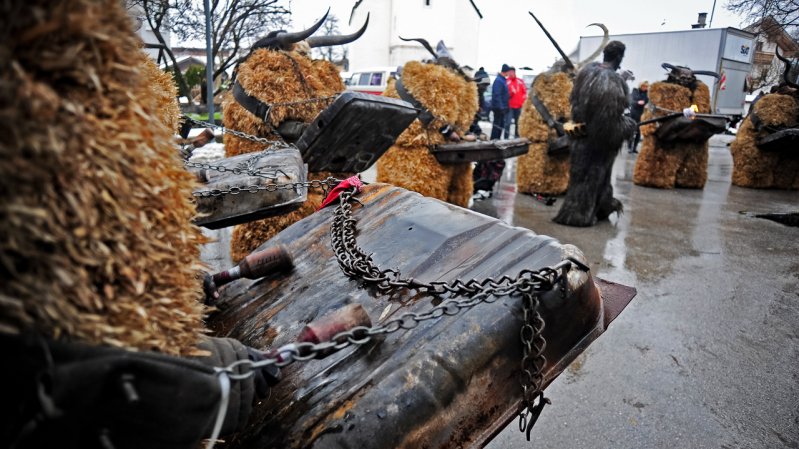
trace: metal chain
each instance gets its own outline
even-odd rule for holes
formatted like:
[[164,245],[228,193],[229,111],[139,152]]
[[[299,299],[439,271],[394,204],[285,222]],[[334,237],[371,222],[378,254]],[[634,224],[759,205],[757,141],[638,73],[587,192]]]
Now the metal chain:
[[382,292],[398,288],[416,289],[436,295],[450,294],[456,296],[447,299],[423,313],[407,312],[376,327],[359,326],[336,335],[330,341],[319,343],[292,343],[275,350],[259,361],[241,360],[217,370],[226,374],[232,379],[242,379],[253,375],[253,370],[270,366],[284,367],[295,362],[306,361],[344,349],[350,346],[367,344],[377,336],[415,328],[422,322],[454,315],[482,303],[493,303],[503,296],[518,296],[522,298],[523,324],[520,333],[523,350],[520,381],[523,394],[522,403],[524,407],[519,416],[520,430],[526,431],[528,441],[533,426],[545,404],[552,403],[543,396],[546,339],[542,336],[545,323],[538,310],[540,294],[551,290],[560,283],[560,293],[565,296],[568,271],[575,265],[586,271],[585,265],[571,258],[564,260],[556,265],[535,270],[523,270],[515,277],[504,275],[497,279],[443,281],[425,282],[412,278],[403,278],[398,270],[382,269],[356,243],[356,221],[352,216],[352,202],[358,190],[354,189],[341,192],[331,228],[331,243],[340,267],[345,274],[374,286]]
[[240,131],[235,130],[213,123],[201,121],[184,114],[182,118],[196,125],[220,130],[223,133],[233,135],[240,138],[258,143],[260,143],[269,147],[268,149],[279,148],[287,148],[292,146],[281,140],[270,140],[266,138],[253,135]]
[[270,171],[264,172],[257,168],[256,163],[264,156],[264,152],[256,152],[250,157],[233,168],[229,168],[221,165],[213,165],[206,163],[190,162],[187,160],[184,161],[184,167],[196,168],[221,172],[230,172],[234,174],[245,174],[249,176],[253,176],[260,177],[276,181],[279,173],[286,177],[288,176],[285,172],[279,169],[274,169]]
[[274,192],[280,190],[292,190],[304,188],[321,188],[325,194],[331,188],[340,183],[336,178],[330,177],[323,180],[313,180],[302,182],[278,184],[274,184],[235,186],[225,189],[197,190],[193,192],[193,196],[198,197],[213,197],[225,195],[235,195],[247,192],[252,193],[256,193],[264,191],[269,192]]

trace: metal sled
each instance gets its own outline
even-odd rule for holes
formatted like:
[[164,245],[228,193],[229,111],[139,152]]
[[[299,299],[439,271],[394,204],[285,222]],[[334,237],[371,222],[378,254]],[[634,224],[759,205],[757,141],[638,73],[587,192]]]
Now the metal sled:
[[469,162],[482,162],[510,158],[526,154],[529,150],[530,141],[525,138],[517,138],[519,139],[496,140],[469,142],[437,145],[430,151],[441,164],[445,165]]
[[727,116],[714,116],[710,117],[706,115],[702,117],[690,118],[683,116],[676,117],[664,120],[655,132],[656,138],[662,142],[668,143],[681,141],[686,142],[701,143],[706,141],[712,136],[716,134],[722,133],[726,130],[727,120]]
[[347,172],[351,173],[364,171],[379,159],[418,115],[418,111],[408,103],[401,100],[386,97],[353,92],[344,92],[306,128],[296,143],[302,154],[303,159],[308,165],[309,172]]
[[759,148],[764,151],[780,151],[778,152],[796,151],[797,147],[799,144],[799,128],[789,128],[773,132],[762,138],[758,139],[756,143]]
[[268,186],[278,184],[301,184],[307,180],[307,170],[297,148],[285,148],[283,149],[244,154],[206,164],[204,169],[191,169],[204,184],[193,192],[199,213],[195,223],[206,228],[215,229],[230,226],[290,212],[300,207],[307,197],[307,189],[299,185],[289,189],[276,189]]
[[[285,448],[408,448],[481,447],[519,414],[521,391],[518,379],[522,350],[519,335],[522,319],[521,298],[504,296],[491,304],[483,303],[457,314],[425,321],[413,329],[395,332],[362,347],[350,347],[325,359],[294,364],[283,370],[283,380],[271,390],[271,398],[257,405],[248,429],[228,440],[230,448],[280,447]],[[381,267],[400,269],[403,275],[426,281],[515,276],[522,270],[556,265],[568,257],[585,259],[577,248],[521,228],[508,226],[501,221],[388,185],[368,185],[360,195],[352,213],[358,224],[357,243]],[[375,326],[407,312],[425,312],[441,300],[412,290],[383,294],[343,275],[331,247],[331,225],[334,211],[332,206],[301,220],[274,237],[266,245],[284,244],[294,258],[295,269],[290,274],[227,285],[215,305],[221,310],[209,318],[208,325],[220,336],[232,337],[259,348],[274,348],[293,341],[308,322],[353,302],[363,305]],[[588,272],[572,268],[562,296],[558,288],[543,295],[540,310],[546,322],[545,384],[556,378],[580,352],[604,332],[636,293],[632,288],[597,280]],[[578,404],[559,404],[555,398],[555,406],[574,407]]]

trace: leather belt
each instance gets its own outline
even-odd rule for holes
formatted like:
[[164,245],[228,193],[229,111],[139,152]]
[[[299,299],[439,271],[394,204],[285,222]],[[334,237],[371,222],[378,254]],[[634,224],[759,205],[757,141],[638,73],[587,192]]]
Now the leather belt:
[[418,118],[423,125],[427,126],[435,119],[434,115],[417,100],[407,91],[402,83],[401,79],[398,79],[395,84],[398,93],[401,99],[407,102],[420,111]]
[[233,96],[237,103],[238,103],[246,110],[267,123],[272,105],[265,103],[246,93],[238,81],[235,81],[233,89]]

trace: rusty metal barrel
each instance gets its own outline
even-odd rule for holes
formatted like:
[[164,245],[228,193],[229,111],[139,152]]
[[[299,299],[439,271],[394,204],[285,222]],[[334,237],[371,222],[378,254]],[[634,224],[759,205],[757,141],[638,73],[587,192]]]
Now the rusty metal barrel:
[[[283,381],[272,389],[269,399],[258,404],[248,428],[228,441],[232,448],[280,447],[285,448],[440,448],[484,445],[521,410],[519,372],[522,350],[519,334],[522,323],[521,298],[508,296],[489,304],[484,302],[459,314],[422,322],[416,328],[393,333],[363,346],[351,347],[324,359],[292,364],[283,370]],[[399,269],[403,275],[428,282],[517,275],[522,270],[553,266],[571,256],[585,263],[582,253],[575,247],[480,214],[392,186],[379,184],[366,187],[357,197],[364,204],[352,210],[358,226],[357,244],[381,267]],[[332,249],[330,235],[334,207],[329,207],[290,226],[265,245],[283,244],[294,258],[294,269],[288,276],[279,275],[227,285],[216,305],[221,309],[208,320],[217,335],[232,337],[257,348],[268,349],[295,341],[307,323],[352,303],[361,304],[376,325],[406,312],[424,312],[443,299],[410,290],[384,294],[342,274]],[[546,352],[545,383],[551,382],[590,342],[597,338],[634,295],[632,288],[596,282],[589,272],[571,269],[564,293],[557,289],[542,295],[540,310],[545,321]]]

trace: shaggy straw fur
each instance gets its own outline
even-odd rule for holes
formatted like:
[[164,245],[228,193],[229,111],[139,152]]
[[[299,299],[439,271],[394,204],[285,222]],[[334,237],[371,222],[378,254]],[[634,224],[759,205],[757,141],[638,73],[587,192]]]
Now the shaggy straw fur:
[[[569,153],[552,157],[547,154],[549,140],[557,138],[556,131],[549,128],[528,98],[523,107],[519,122],[520,136],[530,139],[532,143],[527,154],[519,157],[516,175],[517,191],[524,193],[538,193],[548,195],[559,195],[566,192],[569,179]],[[568,74],[560,72],[553,74],[539,74],[533,83],[532,90],[547,108],[553,119],[565,121],[570,120],[571,110],[569,99],[572,89],[572,79]]]
[[[675,146],[659,143],[654,134],[660,124],[654,123],[640,127],[643,138],[641,151],[637,158],[633,175],[633,182],[638,185],[667,189],[676,187],[691,188],[703,188],[707,179],[708,142],[696,143],[679,142]],[[662,108],[678,111],[696,104],[700,113],[710,113],[710,99],[708,87],[700,81],[693,92],[688,88],[672,83],[658,82],[651,85],[649,89],[650,102]],[[653,113],[646,109],[641,118],[641,122],[664,113],[660,112]]]
[[[450,165],[441,165],[430,152],[433,145],[446,143],[439,130],[446,123],[453,125],[461,135],[467,130],[477,111],[478,105],[476,84],[465,80],[453,71],[438,65],[411,61],[404,66],[402,76],[403,85],[416,99],[437,117],[428,127],[423,127],[419,120],[415,120],[399,137],[395,143],[377,162],[377,182],[385,182],[463,207],[467,206],[472,194],[472,168],[470,163]],[[400,98],[392,83],[383,94],[389,97]]]
[[196,210],[190,201],[194,178],[182,168],[170,132],[155,113],[159,103],[146,83],[146,69],[131,64],[131,55],[139,54],[140,42],[132,31],[129,17],[118,0],[31,0],[9,9],[8,2],[0,6],[0,29],[8,30],[0,44],[0,131],[4,137],[0,146],[0,183],[5,194],[0,197],[0,276],[4,280],[0,304],[0,326],[3,332],[33,330],[49,337],[175,354],[196,354],[195,345],[203,329],[202,285],[196,274],[200,268],[199,245],[205,241],[199,229],[190,224]]
[[[238,80],[247,93],[269,104],[293,102],[336,95],[345,89],[337,68],[328,61],[311,59],[301,53],[261,49],[256,51],[238,67]],[[271,139],[279,139],[270,127],[276,127],[286,119],[309,123],[332,102],[330,101],[311,102],[287,106],[273,106],[268,125],[247,111],[229,95],[224,105],[224,124],[228,128]],[[231,259],[238,262],[275,235],[292,224],[313,213],[323,200],[321,192],[309,190],[307,202],[299,209],[289,214],[265,219],[238,226],[234,229],[231,240]],[[225,138],[226,157],[264,150],[264,145],[227,134]],[[324,179],[331,176],[341,179],[351,176],[351,173],[322,173],[309,173],[309,179]]]
[[140,69],[153,98],[155,102],[155,108],[153,112],[167,128],[174,133],[179,132],[181,117],[181,113],[177,98],[177,88],[171,74],[165,72],[158,67],[154,60],[143,51],[139,51],[136,60],[136,64]]
[[[799,155],[794,151],[761,151],[756,144],[756,140],[768,134],[765,130],[758,133],[754,128],[750,116],[745,119],[738,132],[735,139],[730,148],[734,163],[732,182],[736,186],[756,188],[799,189]],[[764,125],[777,127],[784,126],[796,126],[799,115],[799,108],[795,99],[788,95],[771,94],[761,97],[754,107],[754,112]]]

